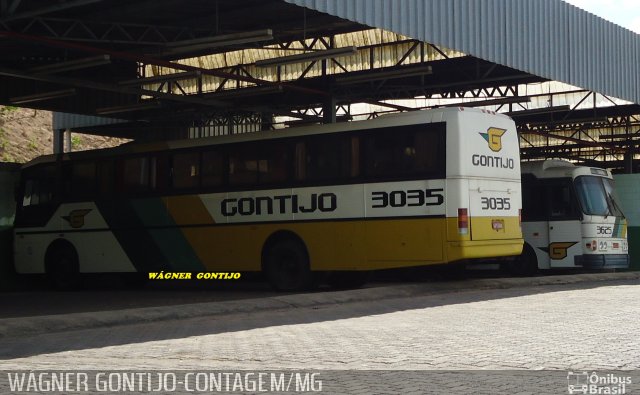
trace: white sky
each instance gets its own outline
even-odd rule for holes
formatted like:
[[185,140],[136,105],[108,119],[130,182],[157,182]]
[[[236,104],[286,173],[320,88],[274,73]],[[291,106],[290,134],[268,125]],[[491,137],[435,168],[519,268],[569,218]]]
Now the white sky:
[[563,0],[601,17],[640,34],[640,0]]

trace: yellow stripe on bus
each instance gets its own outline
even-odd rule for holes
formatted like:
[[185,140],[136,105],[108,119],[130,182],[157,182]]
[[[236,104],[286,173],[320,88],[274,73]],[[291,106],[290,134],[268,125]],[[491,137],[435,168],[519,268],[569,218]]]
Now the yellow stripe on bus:
[[522,238],[522,234],[518,217],[473,217],[470,219],[471,229],[471,239],[475,241],[484,240],[507,239]]
[[478,257],[519,255],[522,249],[522,238],[475,241],[462,240],[445,242],[447,223],[457,223],[455,218],[410,219],[396,219],[269,223],[261,224],[245,224],[205,227],[188,227],[181,230],[207,270],[261,271],[262,249],[268,237],[278,231],[288,231],[296,234],[306,243],[312,270],[370,270],[438,264],[456,260]]
[[186,195],[184,196],[174,196],[161,198],[163,201],[175,223],[179,226],[184,225],[206,225],[215,224],[214,220],[204,205],[202,199],[197,195]]

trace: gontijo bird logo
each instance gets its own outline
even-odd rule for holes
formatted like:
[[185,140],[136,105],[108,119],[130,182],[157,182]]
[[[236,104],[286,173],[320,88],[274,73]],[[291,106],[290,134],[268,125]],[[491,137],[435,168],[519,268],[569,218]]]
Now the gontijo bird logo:
[[91,209],[81,209],[77,210],[74,210],[70,212],[68,216],[61,217],[68,222],[72,228],[80,228],[84,226],[85,222],[85,217],[88,213],[92,211]]
[[486,133],[479,133],[488,143],[490,149],[495,152],[499,152],[502,148],[501,138],[505,133],[507,129],[504,129],[493,127],[488,128]]
[[546,247],[538,247],[543,251],[547,252],[552,260],[560,260],[566,258],[568,255],[568,249],[578,242],[555,242]]

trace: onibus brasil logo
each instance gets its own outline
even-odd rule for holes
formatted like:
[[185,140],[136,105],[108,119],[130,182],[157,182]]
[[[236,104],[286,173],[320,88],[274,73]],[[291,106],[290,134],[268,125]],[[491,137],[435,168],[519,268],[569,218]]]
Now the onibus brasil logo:
[[628,385],[632,384],[631,377],[609,373],[605,374],[599,374],[595,372],[568,372],[567,379],[567,390],[569,394],[626,394]]
[[494,152],[498,152],[502,149],[502,145],[501,138],[505,133],[507,129],[504,129],[493,127],[488,128],[486,133],[479,133],[488,143],[489,148]]

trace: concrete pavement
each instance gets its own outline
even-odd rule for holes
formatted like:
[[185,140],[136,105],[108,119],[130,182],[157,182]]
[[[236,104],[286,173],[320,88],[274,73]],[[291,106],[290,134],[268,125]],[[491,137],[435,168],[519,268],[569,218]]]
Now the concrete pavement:
[[218,316],[230,314],[286,310],[294,308],[309,308],[369,301],[376,301],[475,290],[503,289],[525,287],[535,287],[551,285],[572,285],[584,283],[619,281],[640,281],[640,272],[621,272],[619,273],[593,273],[520,278],[500,278],[453,281],[387,285],[346,291],[329,291],[264,297],[203,303],[196,303],[140,308],[29,317],[8,318],[0,319],[0,337],[28,336],[40,333],[47,333],[83,329],[118,326],[160,321],[177,320],[199,317]]

